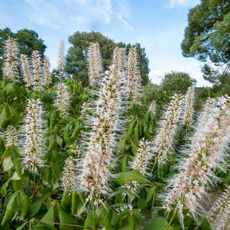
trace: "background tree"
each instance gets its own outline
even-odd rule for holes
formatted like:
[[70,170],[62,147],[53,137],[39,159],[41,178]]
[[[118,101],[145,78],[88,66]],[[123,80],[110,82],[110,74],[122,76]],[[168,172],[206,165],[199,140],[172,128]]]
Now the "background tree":
[[154,100],[156,102],[157,106],[157,112],[160,112],[164,107],[170,100],[172,96],[176,93],[185,94],[188,88],[189,87],[196,84],[196,80],[191,78],[189,74],[182,72],[171,72],[164,75],[160,85],[152,84],[154,83],[149,83],[145,86],[143,90],[142,105],[146,108],[148,108],[149,104]]
[[189,74],[182,72],[177,72],[173,71],[169,73],[167,73],[165,74],[161,83],[161,87],[164,92],[166,93],[167,97],[170,97],[177,93],[185,94],[189,86],[195,85],[196,81],[196,80],[191,78],[189,75]]
[[194,57],[201,61],[206,62],[208,61],[210,63],[203,66],[204,78],[212,82],[219,78],[219,72],[223,72],[228,74],[229,69],[230,65],[230,42],[229,38],[230,30],[230,2],[227,0],[201,0],[200,4],[190,10],[188,16],[188,25],[185,30],[184,39],[181,45],[184,57]]
[[0,71],[1,73],[3,63],[4,43],[8,38],[8,37],[12,37],[16,39],[18,43],[19,49],[21,54],[31,55],[33,51],[34,50],[38,50],[43,55],[45,51],[46,47],[43,40],[39,38],[39,36],[35,31],[26,29],[18,30],[16,33],[12,32],[9,28],[5,28],[0,30]]
[[[88,86],[88,70],[87,55],[88,47],[90,42],[95,42],[99,43],[102,57],[102,64],[104,69],[107,69],[111,63],[111,59],[113,51],[113,49],[117,46],[126,48],[127,52],[131,44],[127,44],[120,42],[121,43],[116,43],[112,40],[98,32],[89,32],[91,33],[77,31],[73,35],[69,37],[69,41],[72,45],[69,49],[66,58],[66,65],[65,69],[67,73],[71,74],[75,78],[82,82],[84,86]],[[141,48],[140,44],[134,44],[137,48],[139,56],[140,71],[142,78],[142,84],[145,85],[149,81],[148,76],[149,71],[148,64],[148,59],[146,56],[145,49]]]

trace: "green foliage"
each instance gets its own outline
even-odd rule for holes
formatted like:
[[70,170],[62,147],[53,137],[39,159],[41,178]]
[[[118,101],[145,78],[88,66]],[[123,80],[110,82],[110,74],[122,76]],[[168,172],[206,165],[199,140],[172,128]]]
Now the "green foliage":
[[[184,41],[183,39],[182,45],[183,55],[187,57],[194,57],[204,62],[209,61],[218,66],[225,64],[229,67],[230,51],[230,47],[229,38],[228,34],[230,33],[230,13],[229,15],[230,8],[230,4],[228,0],[202,0],[200,4],[196,6],[189,11],[188,20],[188,25],[185,30]],[[212,82],[216,80],[219,76],[212,75],[212,73],[206,71],[206,76],[204,75],[206,79]]]

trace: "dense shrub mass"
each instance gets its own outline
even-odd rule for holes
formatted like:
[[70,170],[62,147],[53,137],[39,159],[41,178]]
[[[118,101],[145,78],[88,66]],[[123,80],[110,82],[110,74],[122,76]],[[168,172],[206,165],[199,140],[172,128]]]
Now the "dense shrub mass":
[[65,73],[63,43],[61,43],[56,74],[51,74],[48,58],[34,50],[30,57],[20,53],[15,39],[9,38],[5,44],[3,74],[0,79],[0,186],[0,229],[8,230],[41,229],[83,229],[130,230],[141,229],[152,230],[187,229],[228,229],[230,222],[230,175],[229,164],[230,120],[230,97],[225,94],[227,87],[215,86],[212,90],[195,88],[193,80],[186,74],[173,72],[168,74],[160,86],[150,84],[143,88],[141,81],[141,72],[138,65],[138,49],[131,46],[127,56],[125,49],[116,47],[111,58],[111,64],[108,69],[103,70],[99,43],[90,43],[87,51],[89,87],[85,88],[74,78]]

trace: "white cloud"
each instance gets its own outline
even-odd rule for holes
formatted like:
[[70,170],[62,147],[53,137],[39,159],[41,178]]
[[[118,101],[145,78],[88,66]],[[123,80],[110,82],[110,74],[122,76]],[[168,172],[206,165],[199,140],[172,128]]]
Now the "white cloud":
[[133,26],[125,19],[120,15],[117,16],[121,23],[123,23],[128,30],[128,31],[133,32],[134,30]]
[[116,20],[129,31],[133,32],[133,27],[128,21],[130,13],[129,5],[127,0],[107,0],[26,0],[27,6],[27,12],[30,20],[35,23],[41,26],[53,29],[57,29],[64,28],[69,31],[78,30],[84,30],[88,31],[97,29],[99,27],[108,25],[114,20]]

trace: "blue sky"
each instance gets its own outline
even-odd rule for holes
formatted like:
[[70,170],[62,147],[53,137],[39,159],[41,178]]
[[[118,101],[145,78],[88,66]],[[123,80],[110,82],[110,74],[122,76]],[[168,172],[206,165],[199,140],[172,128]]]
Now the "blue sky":
[[0,0],[0,28],[8,27],[15,31],[19,29],[26,28],[35,30],[44,41],[47,46],[46,54],[50,57],[52,66],[56,66],[59,42],[63,39],[67,50],[69,46],[68,41],[68,37],[76,31],[98,31],[111,38],[115,41],[120,41],[133,43],[140,42],[141,46],[146,48],[146,52],[150,62],[150,79],[155,83],[159,83],[163,74],[172,70],[184,71],[191,74],[197,81],[198,86],[208,85],[208,82],[204,81],[200,72],[200,63],[192,58],[184,58],[181,53],[180,44],[183,38],[184,30],[187,24],[187,14],[189,9],[195,5],[199,4],[200,0]]

